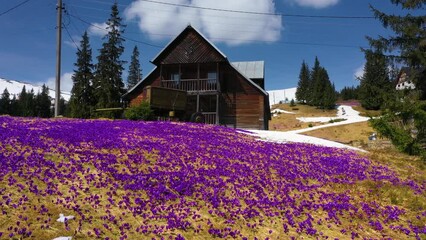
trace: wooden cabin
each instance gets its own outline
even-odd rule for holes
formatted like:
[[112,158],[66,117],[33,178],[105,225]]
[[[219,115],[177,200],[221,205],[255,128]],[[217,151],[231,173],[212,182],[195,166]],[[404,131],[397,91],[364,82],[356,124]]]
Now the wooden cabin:
[[201,121],[208,124],[215,124],[244,129],[262,129],[267,130],[270,117],[270,111],[268,94],[264,89],[264,61],[231,63],[224,54],[192,26],[188,26],[173,40],[151,61],[156,66],[150,73],[123,96],[123,100],[131,106],[139,105],[141,101],[158,102],[163,104],[150,104],[157,116],[167,116],[171,111],[173,116],[181,121]]

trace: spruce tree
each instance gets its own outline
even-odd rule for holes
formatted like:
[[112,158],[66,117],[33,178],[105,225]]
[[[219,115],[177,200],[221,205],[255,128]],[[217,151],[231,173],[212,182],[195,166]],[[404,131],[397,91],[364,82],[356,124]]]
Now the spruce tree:
[[327,109],[334,109],[336,105],[337,97],[337,96],[334,84],[332,84],[329,80],[325,82],[327,83],[326,84],[324,92],[324,98],[322,108]]
[[12,116],[19,116],[20,112],[21,112],[19,102],[15,95],[13,95],[13,97],[10,102],[10,113],[8,113]]
[[32,88],[30,92],[25,91],[27,90],[26,89],[25,85],[24,85],[20,94],[19,95],[18,99],[19,111],[18,116],[29,117],[34,116],[35,108],[34,96],[34,92]]
[[364,67],[364,72],[363,76],[359,78],[360,82],[360,88],[359,92],[361,105],[365,108],[369,110],[379,110],[383,104],[387,93],[389,93],[392,88],[392,83],[389,78],[388,65],[386,59],[382,54],[375,52],[365,51],[366,63]]
[[8,88],[5,88],[0,98],[0,115],[3,114],[10,114],[10,110],[11,104],[10,95],[7,89]]
[[134,86],[142,79],[141,68],[139,60],[139,52],[137,46],[135,46],[132,53],[131,60],[129,67],[129,74],[127,80],[127,88],[130,89]]
[[119,14],[117,3],[114,3],[111,9],[110,18],[106,21],[108,33],[104,37],[105,41],[99,51],[98,62],[95,73],[95,82],[94,80],[95,95],[97,99],[96,107],[101,108],[120,107],[121,105],[120,101],[123,93],[124,95],[124,84],[122,78],[122,74],[124,61],[120,60],[120,57],[124,50],[123,44],[124,40],[122,36],[125,26],[121,24],[122,19]]
[[321,88],[322,83],[321,82],[321,74],[322,68],[320,65],[318,58],[316,56],[314,66],[311,72],[311,82],[309,92],[308,100],[308,104],[312,106],[319,106],[320,104],[321,99],[322,95]]
[[36,95],[35,100],[35,116],[43,118],[49,118],[51,115],[51,101],[49,95],[49,90],[47,86],[43,84],[42,89],[42,91]]
[[308,65],[303,61],[300,72],[299,77],[298,86],[296,92],[296,98],[298,102],[303,103],[307,103],[308,98],[309,94],[310,84],[310,71]]
[[426,161],[426,45],[425,41],[426,37],[426,19],[424,15],[420,13],[426,6],[426,0],[391,0],[391,2],[405,10],[406,15],[387,14],[371,6],[373,12],[386,29],[387,28],[395,33],[387,37],[380,37],[376,39],[368,38],[372,49],[370,53],[383,52],[387,59],[393,62],[401,63],[411,68],[412,72],[410,80],[416,84],[416,90],[410,91],[398,91],[388,97],[383,108],[383,116],[372,120],[372,124],[375,129],[384,136],[389,138],[399,149],[407,153],[415,155],[422,155]]
[[94,77],[93,72],[94,65],[92,63],[92,51],[90,47],[89,38],[87,32],[85,32],[80,43],[80,47],[77,52],[77,60],[74,65],[78,68],[74,72],[72,77],[73,83],[73,87],[71,91],[70,106],[70,111],[71,117],[78,118],[90,118],[91,114],[90,113],[95,103],[95,99],[93,87],[93,81]]

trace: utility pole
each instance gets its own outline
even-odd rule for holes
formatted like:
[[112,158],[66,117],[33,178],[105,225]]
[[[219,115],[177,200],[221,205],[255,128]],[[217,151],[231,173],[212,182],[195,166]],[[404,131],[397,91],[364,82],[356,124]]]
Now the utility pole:
[[57,11],[57,38],[56,59],[56,71],[55,92],[55,106],[54,117],[58,117],[60,111],[59,107],[60,97],[60,85],[61,65],[61,55],[62,23],[62,12],[63,8],[62,4],[62,0],[58,0]]

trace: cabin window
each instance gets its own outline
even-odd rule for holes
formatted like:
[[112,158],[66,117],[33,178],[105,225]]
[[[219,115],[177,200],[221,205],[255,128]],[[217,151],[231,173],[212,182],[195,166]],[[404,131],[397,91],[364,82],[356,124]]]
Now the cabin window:
[[178,73],[172,73],[171,76],[171,80],[175,82],[177,85],[179,83],[180,79],[180,74]]
[[214,71],[215,72],[211,71],[213,72],[208,72],[208,77],[207,75],[208,82],[209,84],[213,84],[217,82],[217,73]]

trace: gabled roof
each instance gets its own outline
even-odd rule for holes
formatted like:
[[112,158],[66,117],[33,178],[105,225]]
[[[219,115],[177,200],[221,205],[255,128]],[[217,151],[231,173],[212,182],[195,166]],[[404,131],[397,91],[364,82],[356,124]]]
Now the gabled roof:
[[129,94],[132,92],[142,84],[145,80],[149,78],[152,73],[154,73],[157,68],[156,65],[143,79],[136,84],[124,94],[121,96],[124,98]]
[[254,82],[247,76],[243,73],[237,68],[232,64],[230,64],[231,67],[247,80],[247,82],[248,82],[262,93],[266,96],[268,96],[268,93],[258,85]]
[[231,62],[231,64],[247,77],[251,79],[264,79],[264,61],[245,61],[243,62]]
[[[166,45],[160,52],[151,62],[155,65],[158,65],[147,75],[146,75],[144,79],[140,81],[132,88],[126,93],[121,97],[125,97],[130,94],[135,90],[151,76],[156,70],[159,63],[158,61],[163,57],[162,55],[169,51],[175,41],[177,41],[184,36],[187,31],[192,31],[196,33],[220,54],[231,67],[243,77],[247,80],[247,82],[253,86],[266,96],[269,94],[258,85],[251,80],[252,76],[254,79],[259,78],[264,78],[264,61],[248,62],[236,62],[236,65],[241,67],[241,70],[233,64],[229,62],[226,56],[211,42],[195,28],[190,25],[188,25],[180,34]],[[257,77],[261,75],[263,77]]]
[[190,25],[188,25],[184,30],[167,44],[151,61],[153,63],[157,65],[159,59],[161,59],[162,55],[166,53],[171,47],[175,41],[177,41],[188,31],[193,31],[196,33],[211,46],[225,59],[227,59],[227,56],[224,54],[211,42],[198,30],[194,27]]

